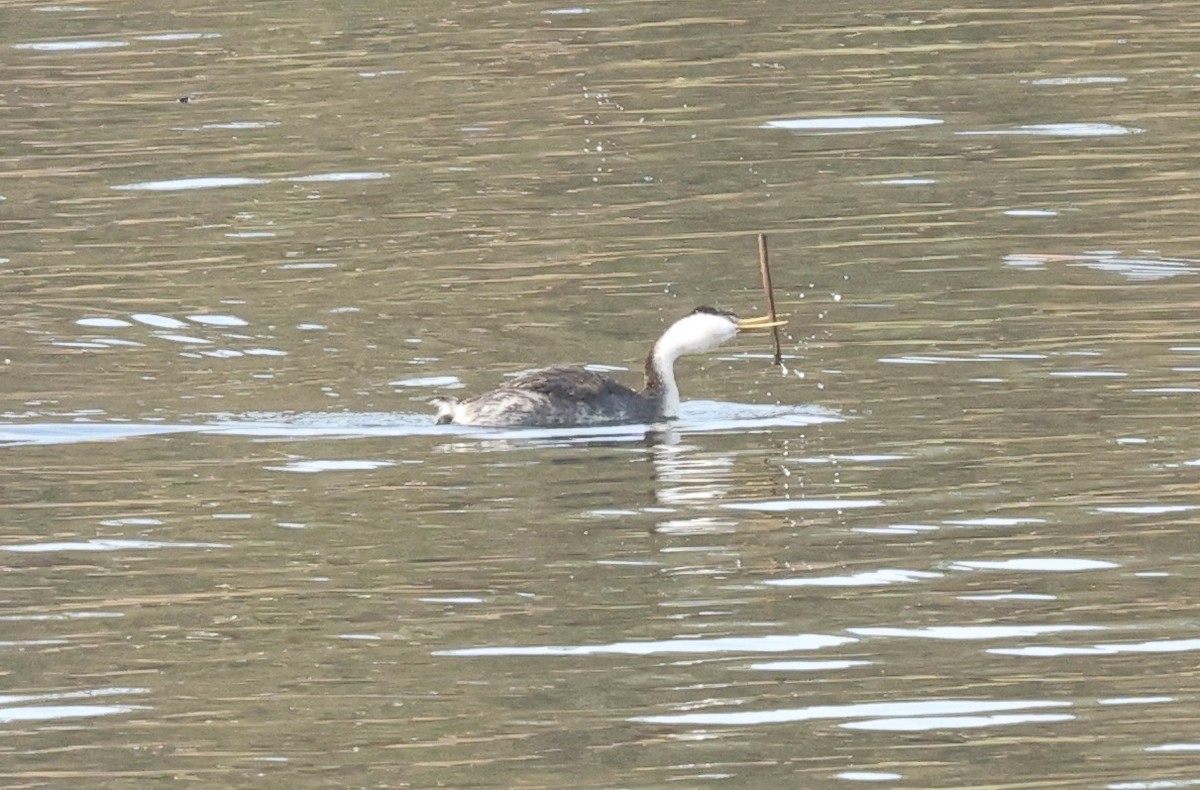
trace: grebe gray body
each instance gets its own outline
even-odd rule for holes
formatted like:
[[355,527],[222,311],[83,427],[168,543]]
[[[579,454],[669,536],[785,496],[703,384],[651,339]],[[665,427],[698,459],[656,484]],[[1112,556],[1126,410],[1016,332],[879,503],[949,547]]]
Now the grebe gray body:
[[740,331],[764,330],[787,322],[772,320],[767,316],[741,320],[731,313],[703,305],[670,326],[652,346],[645,363],[645,387],[639,393],[609,377],[576,367],[558,366],[523,374],[490,391],[469,399],[437,398],[437,422],[484,426],[534,427],[558,427],[611,424],[648,423],[677,417],[680,401],[673,365],[680,356],[706,352],[730,340]]

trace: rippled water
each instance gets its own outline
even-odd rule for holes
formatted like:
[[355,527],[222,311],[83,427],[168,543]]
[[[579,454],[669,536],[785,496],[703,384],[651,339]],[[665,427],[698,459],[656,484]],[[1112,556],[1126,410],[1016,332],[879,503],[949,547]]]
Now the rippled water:
[[[0,782],[9,787],[135,787],[184,781],[208,787],[654,786],[1175,788],[1200,785],[1194,598],[1200,453],[1192,426],[1200,360],[1194,305],[1200,246],[1194,223],[1195,3],[970,8],[695,4],[295,4],[270,1],[236,6],[193,3],[10,4],[0,31],[0,130],[6,166],[0,176],[0,448],[6,469],[0,508]],[[431,397],[471,394],[532,366],[571,361],[635,382],[647,344],[669,321],[703,303],[755,314],[761,301],[753,236],[769,232],[778,301],[791,316],[782,371],[753,337],[681,366],[685,405],[676,424],[573,430],[485,430],[432,425]]]

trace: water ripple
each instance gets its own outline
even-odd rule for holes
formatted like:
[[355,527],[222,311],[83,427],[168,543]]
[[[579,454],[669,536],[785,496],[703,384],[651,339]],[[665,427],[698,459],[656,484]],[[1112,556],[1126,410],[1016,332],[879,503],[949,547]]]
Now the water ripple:
[[885,504],[884,500],[872,499],[796,499],[792,500],[777,500],[757,502],[735,502],[722,504],[721,507],[728,509],[767,512],[829,510],[839,510],[878,507]]
[[772,120],[763,124],[758,128],[769,129],[781,129],[793,131],[862,131],[895,129],[944,124],[942,119],[922,117],[902,116],[867,116],[839,116]]
[[861,660],[814,660],[812,661],[784,661],[762,662],[751,664],[748,669],[763,671],[780,671],[791,672],[798,671],[802,672],[836,670],[865,666],[869,666],[874,662]]
[[847,631],[858,636],[871,637],[891,637],[962,641],[967,640],[1003,639],[1042,635],[1052,633],[1105,630],[1104,626],[1063,624],[1065,625],[1025,625],[1021,626],[1001,625],[969,626],[937,626],[921,628],[868,627],[864,628],[848,628]]
[[1097,656],[1105,655],[1190,652],[1200,650],[1200,638],[1195,639],[1169,639],[1132,643],[1108,643],[1077,647],[1043,646],[1030,646],[1019,648],[991,648],[987,652],[995,654],[1030,657]]
[[821,634],[797,634],[793,635],[772,635],[756,637],[721,637],[706,639],[689,638],[647,641],[634,641],[592,645],[502,646],[465,648],[435,651],[434,655],[465,657],[499,656],[583,656],[616,654],[631,655],[787,652],[797,650],[814,650],[857,642],[852,638]]
[[63,40],[65,41],[41,42],[26,42],[14,44],[13,48],[19,50],[50,52],[81,51],[128,47],[130,42],[111,40]]
[[1116,568],[1118,564],[1110,561],[1055,557],[1028,557],[994,561],[955,561],[950,566],[955,569],[972,570],[1008,570],[1046,572],[1070,572]]
[[148,693],[149,689],[133,687],[109,687],[79,691],[24,695],[0,695],[0,718],[0,723],[41,721],[112,715],[147,709],[147,706],[126,704],[116,705],[68,704],[48,704],[28,705],[23,703],[87,699]]
[[1069,122],[1063,123],[1029,124],[1004,129],[959,131],[955,134],[962,136],[1002,135],[1019,135],[1065,137],[1103,137],[1139,134],[1145,131],[1144,129],[1106,123]]
[[1071,706],[1070,702],[1041,700],[1010,700],[949,699],[945,700],[919,700],[903,702],[880,702],[753,711],[690,713],[631,717],[630,721],[659,724],[732,726],[781,723],[825,719],[880,719],[917,718],[923,721],[931,717],[974,715],[993,712]]
[[267,179],[244,177],[196,177],[187,178],[140,182],[111,186],[113,190],[132,191],[180,191],[258,185],[269,183]]
[[175,542],[129,539],[102,539],[98,538],[85,541],[67,541],[21,544],[13,544],[0,547],[0,551],[27,553],[70,551],[87,551],[91,552],[102,551],[147,550],[181,548],[230,548],[229,544],[210,542]]
[[265,466],[266,470],[299,473],[316,473],[334,471],[369,471],[396,465],[391,461],[369,460],[305,460],[290,462],[281,466]]
[[1073,714],[995,714],[983,716],[953,716],[879,719],[845,723],[840,726],[846,729],[893,732],[920,732],[941,729],[967,729],[1018,724],[1063,722],[1075,719]]
[[1131,281],[1150,281],[1197,274],[1200,270],[1197,266],[1200,261],[1186,258],[1142,258],[1125,256],[1113,251],[1099,251],[1074,254],[1015,253],[1004,256],[1004,264],[1014,268],[1030,270],[1042,270],[1049,264],[1060,263],[1069,266],[1080,266],[1102,272],[1118,274]]
[[843,587],[877,586],[904,583],[912,583],[928,579],[941,578],[943,574],[932,572],[887,568],[840,576],[805,577],[767,580],[764,584],[775,586],[810,586]]

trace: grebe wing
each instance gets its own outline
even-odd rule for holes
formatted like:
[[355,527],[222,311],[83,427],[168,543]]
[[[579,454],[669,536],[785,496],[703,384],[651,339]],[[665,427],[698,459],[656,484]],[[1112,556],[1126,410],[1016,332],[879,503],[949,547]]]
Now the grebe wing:
[[609,396],[635,394],[632,390],[613,379],[598,373],[571,366],[557,366],[522,374],[505,383],[502,388],[527,390],[540,393],[549,397],[575,401],[588,401]]

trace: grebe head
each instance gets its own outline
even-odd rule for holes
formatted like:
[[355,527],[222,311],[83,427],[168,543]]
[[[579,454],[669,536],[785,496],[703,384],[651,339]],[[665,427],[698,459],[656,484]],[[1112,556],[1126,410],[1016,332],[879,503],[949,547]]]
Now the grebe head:
[[667,357],[673,359],[683,355],[704,353],[729,341],[740,331],[762,330],[785,324],[782,320],[773,322],[766,316],[740,320],[734,313],[702,305],[670,326],[656,344],[658,352]]

